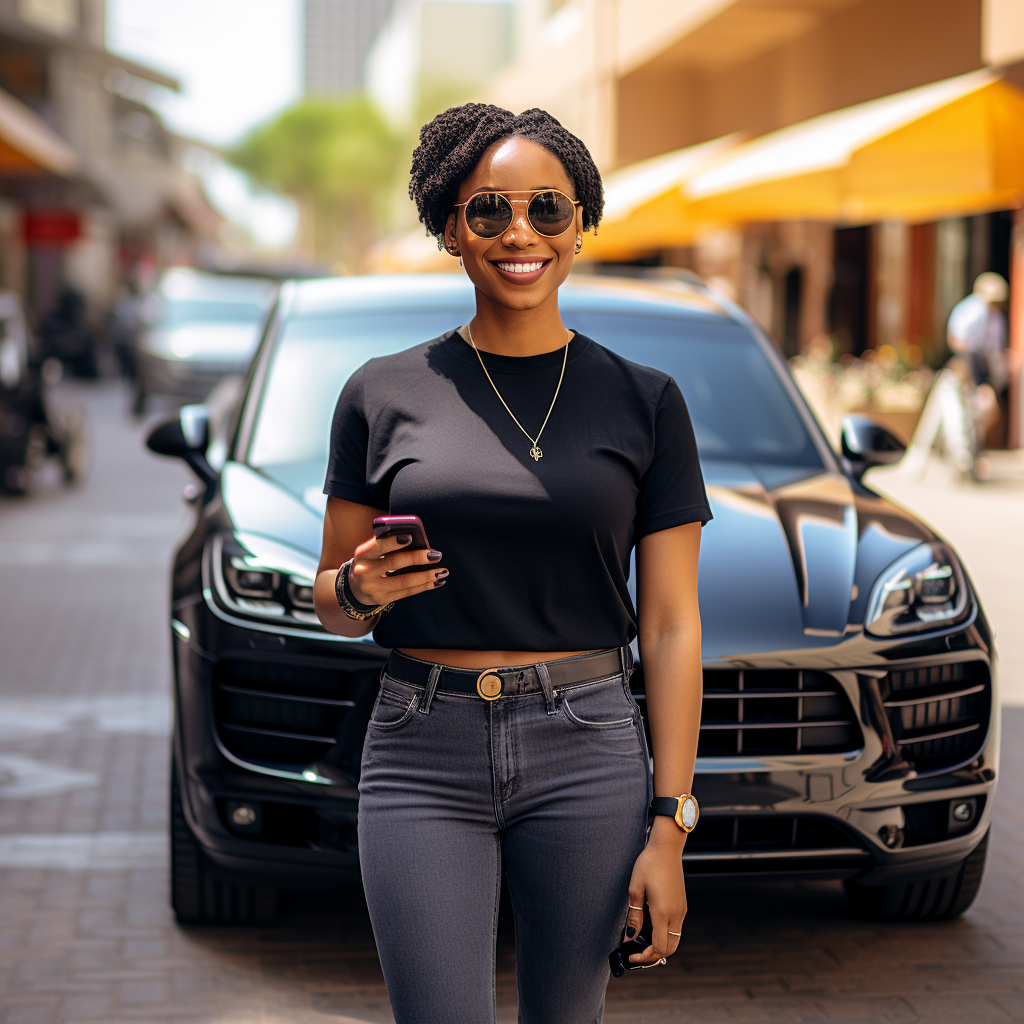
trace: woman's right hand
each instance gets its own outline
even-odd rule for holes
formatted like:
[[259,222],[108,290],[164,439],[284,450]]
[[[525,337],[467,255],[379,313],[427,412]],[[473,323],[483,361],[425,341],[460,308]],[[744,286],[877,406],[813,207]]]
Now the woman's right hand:
[[[443,586],[449,571],[438,566],[443,553],[435,550],[404,550],[413,538],[407,534],[380,538],[372,537],[355,548],[353,563],[348,575],[349,586],[354,597],[362,605],[379,606]],[[413,565],[423,565],[425,570],[393,575],[394,571]]]

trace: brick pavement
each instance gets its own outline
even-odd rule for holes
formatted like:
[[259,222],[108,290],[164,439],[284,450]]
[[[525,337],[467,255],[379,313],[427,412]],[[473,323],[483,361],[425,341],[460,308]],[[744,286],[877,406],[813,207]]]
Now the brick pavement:
[[[167,907],[166,867],[152,851],[165,826],[167,750],[165,702],[168,682],[164,568],[177,526],[178,492],[186,477],[178,467],[140,456],[136,431],[123,416],[124,395],[107,388],[90,399],[99,440],[99,463],[88,487],[72,495],[50,490],[30,500],[0,505],[0,837],[62,835],[74,845],[81,837],[132,834],[146,867],[68,871],[40,866],[0,867],[0,1024],[142,1024],[306,1024],[392,1021],[365,912],[358,892],[289,896],[277,925],[247,929],[178,928]],[[1024,709],[1006,713],[1003,778],[987,877],[976,906],[957,923],[934,925],[876,925],[850,919],[839,885],[694,880],[689,887],[690,910],[681,951],[666,967],[611,983],[606,1018],[612,1024],[655,1022],[883,1022],[1024,1021],[1024,888],[1019,883],[1024,845],[1024,799],[1012,784],[1024,770]],[[501,1022],[515,1021],[514,952],[507,924],[499,942],[498,996]],[[36,762],[47,793],[26,797],[16,766]],[[90,565],[89,544],[116,544],[116,567]],[[10,553],[23,541],[54,543],[26,558]],[[74,565],[51,563],[69,550],[77,553]],[[48,778],[47,764],[69,773]]]

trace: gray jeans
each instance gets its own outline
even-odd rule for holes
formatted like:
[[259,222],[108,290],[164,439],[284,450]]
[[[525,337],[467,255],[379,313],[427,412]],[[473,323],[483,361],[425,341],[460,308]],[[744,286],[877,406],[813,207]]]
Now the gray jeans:
[[634,861],[644,847],[650,790],[647,747],[639,712],[623,675],[557,690],[502,697],[495,701],[439,690],[427,701],[423,688],[393,679],[385,672],[366,736],[361,772],[358,834],[363,883],[396,1024],[493,1024],[496,1018],[495,941],[502,868],[506,872],[514,912],[519,1010],[521,1024],[594,1024],[601,1020],[609,972],[607,956],[619,941],[627,908],[627,888]]

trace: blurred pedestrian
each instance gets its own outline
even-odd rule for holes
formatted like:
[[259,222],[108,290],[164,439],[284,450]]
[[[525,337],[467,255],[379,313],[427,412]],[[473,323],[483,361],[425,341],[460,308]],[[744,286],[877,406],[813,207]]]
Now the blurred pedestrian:
[[1008,379],[1006,315],[1002,309],[1008,298],[1008,283],[998,273],[986,272],[977,277],[972,293],[954,306],[948,321],[947,342],[952,355],[946,366],[936,377],[905,459],[905,464],[922,472],[932,448],[941,437],[945,458],[964,475],[978,476],[977,457],[989,430],[998,420],[1000,412],[999,398],[1006,390]]
[[1003,309],[1008,297],[1008,284],[1000,274],[986,271],[977,277],[972,293],[954,307],[948,322],[947,339],[954,363],[962,359],[974,388],[971,398],[971,409],[978,446],[983,447],[986,434],[999,417],[999,398],[1006,389],[1008,378],[1006,357],[1007,335],[1006,315]]
[[[692,794],[702,692],[697,575],[701,526],[711,518],[692,429],[681,391],[669,375],[625,360],[562,324],[557,295],[603,206],[601,178],[585,145],[541,109],[516,115],[493,105],[468,104],[445,111],[422,129],[409,189],[427,229],[464,267],[477,292],[472,322],[406,352],[371,360],[348,379],[335,411],[325,492],[329,495],[315,595],[317,612],[325,627],[346,637],[366,636],[392,649],[367,731],[359,785],[358,842],[364,888],[396,1024],[495,1024],[495,927],[502,876],[507,876],[515,919],[521,1024],[594,1024],[602,1018],[610,955],[624,934],[643,949],[627,949],[631,968],[661,964],[678,948],[686,905],[681,849],[698,813]],[[629,688],[632,639],[639,639],[654,756],[653,796],[643,722]],[[378,538],[373,520],[387,512],[400,513],[406,529]],[[626,586],[635,543],[639,617]],[[428,549],[415,512],[439,549]]]

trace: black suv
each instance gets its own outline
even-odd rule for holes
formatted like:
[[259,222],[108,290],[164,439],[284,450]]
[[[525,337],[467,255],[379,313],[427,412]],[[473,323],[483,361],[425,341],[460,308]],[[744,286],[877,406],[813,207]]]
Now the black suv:
[[[704,645],[704,696],[695,788],[703,813],[683,855],[689,872],[840,878],[859,913],[888,918],[952,918],[972,903],[982,877],[998,760],[999,722],[992,635],[974,590],[952,549],[923,524],[859,482],[867,467],[899,458],[900,443],[865,419],[845,423],[842,454],[833,453],[771,343],[742,312],[697,284],[654,285],[607,278],[573,279],[561,291],[565,323],[629,358],[672,373],[689,403],[715,520],[704,532],[700,584]],[[278,887],[332,886],[358,877],[356,830],[360,752],[386,649],[326,633],[313,612],[312,585],[320,548],[329,426],[337,395],[348,376],[368,358],[408,348],[471,319],[474,295],[464,277],[390,276],[289,283],[278,293],[246,386],[233,415],[214,431],[204,406],[190,406],[151,434],[151,450],[184,458],[200,476],[194,529],[174,558],[171,609],[175,689],[171,827],[172,903],[180,921],[255,921],[272,914]],[[642,663],[631,684],[643,708]]]

